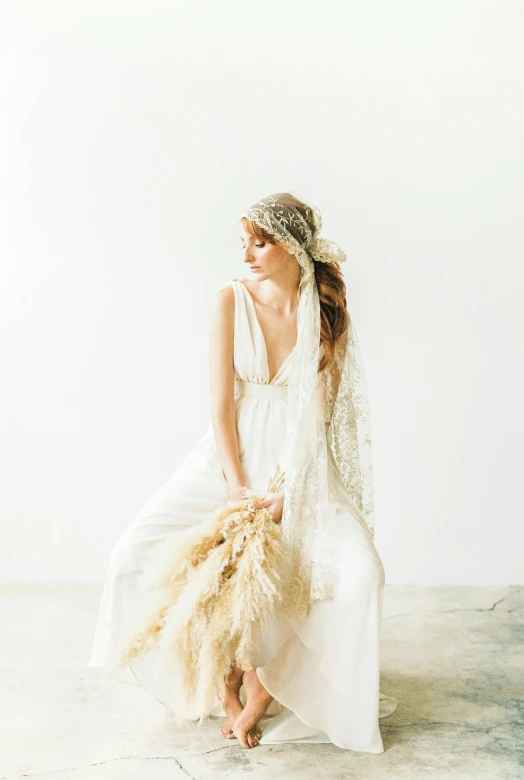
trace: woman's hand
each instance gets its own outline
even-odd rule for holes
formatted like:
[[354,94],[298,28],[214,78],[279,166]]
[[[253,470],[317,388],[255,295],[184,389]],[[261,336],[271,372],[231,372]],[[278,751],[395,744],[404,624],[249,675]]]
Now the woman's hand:
[[266,507],[268,510],[273,520],[277,524],[281,523],[284,499],[284,491],[279,491],[274,493],[270,493],[263,499],[253,500],[250,504],[255,509]]

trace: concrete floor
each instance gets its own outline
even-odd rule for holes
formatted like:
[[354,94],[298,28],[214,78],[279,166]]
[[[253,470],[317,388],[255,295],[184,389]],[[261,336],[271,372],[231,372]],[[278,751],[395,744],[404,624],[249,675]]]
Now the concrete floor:
[[386,752],[380,754],[359,753],[321,744],[269,745],[247,750],[220,737],[218,720],[181,729],[174,726],[167,710],[135,685],[115,682],[103,685],[100,672],[86,667],[101,590],[100,586],[0,586],[0,623],[3,629],[0,650],[0,735],[0,779],[9,780],[26,777],[42,780],[188,780],[221,779],[284,780],[328,778],[332,780],[468,779],[515,780],[524,778],[524,587],[464,588],[426,588],[386,586],[382,642],[382,692],[398,697],[397,712],[379,722]]

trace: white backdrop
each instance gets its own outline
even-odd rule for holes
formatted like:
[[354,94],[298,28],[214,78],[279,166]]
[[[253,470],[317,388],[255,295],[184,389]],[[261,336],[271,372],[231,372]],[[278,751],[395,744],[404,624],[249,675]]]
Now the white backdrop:
[[309,9],[303,2],[183,2],[71,0],[36,2],[1,0],[0,131],[1,199],[1,513],[0,578],[4,581],[94,581],[103,579],[111,547],[148,498],[165,482],[205,430],[209,418],[208,328],[211,297],[229,277],[243,275],[237,217],[246,206],[268,194],[286,189],[320,206],[325,236],[340,243],[350,257],[345,269],[349,304],[361,343],[371,395],[376,495],[376,543],[390,583],[449,584],[515,584],[524,582],[522,489],[524,417],[523,335],[523,50],[524,4],[519,0],[325,2]]

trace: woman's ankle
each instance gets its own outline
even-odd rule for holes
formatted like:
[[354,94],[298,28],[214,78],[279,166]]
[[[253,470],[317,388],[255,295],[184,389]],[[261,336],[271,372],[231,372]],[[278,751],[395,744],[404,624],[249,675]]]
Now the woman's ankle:
[[243,677],[243,681],[246,694],[247,704],[255,698],[258,700],[262,699],[267,700],[268,704],[273,700],[273,696],[269,693],[261,683],[255,667],[254,669],[244,673]]

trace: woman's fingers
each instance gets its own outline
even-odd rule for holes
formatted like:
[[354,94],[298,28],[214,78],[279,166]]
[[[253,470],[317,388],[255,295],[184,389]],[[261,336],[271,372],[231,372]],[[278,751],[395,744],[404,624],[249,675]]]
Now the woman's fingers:
[[262,501],[255,503],[253,503],[253,509],[257,509],[266,508],[270,515],[273,520],[275,519],[275,513],[271,502],[266,500]]

